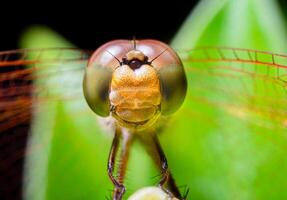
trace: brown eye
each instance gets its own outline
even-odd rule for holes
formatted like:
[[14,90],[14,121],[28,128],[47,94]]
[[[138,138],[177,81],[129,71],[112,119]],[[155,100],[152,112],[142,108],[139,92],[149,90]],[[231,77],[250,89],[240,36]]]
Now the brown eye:
[[126,40],[116,40],[107,43],[98,48],[95,52],[91,57],[86,70],[83,83],[83,89],[86,100],[88,104],[93,111],[99,115],[104,117],[109,115],[110,110],[109,93],[109,88],[112,77],[113,72],[120,64],[116,58],[122,58],[125,54],[127,50],[132,45]]
[[148,57],[151,64],[157,71],[160,79],[161,87],[161,94],[162,98],[161,103],[161,113],[164,115],[168,115],[173,113],[178,110],[183,102],[186,95],[187,87],[187,82],[185,73],[182,62],[178,56],[173,49],[172,49],[167,45],[159,41],[153,40],[142,40],[137,43],[137,48],[141,51]]

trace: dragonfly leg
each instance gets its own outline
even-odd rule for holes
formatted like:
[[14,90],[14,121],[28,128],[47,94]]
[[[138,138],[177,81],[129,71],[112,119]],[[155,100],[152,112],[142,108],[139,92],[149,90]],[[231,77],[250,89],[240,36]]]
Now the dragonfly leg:
[[[157,152],[160,163],[161,169],[161,173],[162,177],[159,182],[159,186],[171,196],[174,196],[178,198],[181,198],[181,195],[175,183],[175,181],[171,173],[168,168],[168,165],[167,160],[162,148],[156,135],[153,136],[153,140],[155,147],[156,152]],[[168,189],[165,189],[164,186],[166,183]]]
[[174,196],[183,200],[186,200],[187,197],[186,197],[188,194],[188,190],[187,193],[183,195],[183,198],[175,182],[175,180],[172,175],[170,171],[169,178],[167,184],[168,189],[172,192]]
[[[160,144],[156,134],[151,132],[144,132],[146,133],[136,135],[139,137],[137,137],[141,142],[144,146],[148,153],[151,157],[155,163],[157,167],[161,170],[161,178],[159,182],[159,186],[171,196],[174,196],[180,199],[182,199],[182,197],[173,177],[171,173],[168,168],[168,165],[166,157]],[[166,185],[167,189],[164,188],[164,185]]]
[[[108,165],[108,174],[115,187],[114,190],[113,196],[113,200],[121,200],[123,195],[124,194],[126,189],[123,182],[124,182],[125,172],[126,174],[127,163],[129,155],[132,138],[131,136],[132,135],[127,132],[122,132],[117,129],[115,134],[110,152],[109,156]],[[120,137],[121,135],[123,138],[122,146],[121,150],[120,159],[118,167],[118,173],[117,178],[113,175],[114,172],[116,155],[119,147]]]

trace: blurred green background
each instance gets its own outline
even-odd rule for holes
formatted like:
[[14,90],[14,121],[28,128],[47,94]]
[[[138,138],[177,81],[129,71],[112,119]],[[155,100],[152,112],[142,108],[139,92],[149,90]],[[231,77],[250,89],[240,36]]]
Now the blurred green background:
[[[170,168],[178,185],[190,187],[189,199],[215,200],[234,199],[242,200],[255,199],[287,199],[287,167],[286,150],[287,144],[284,114],[287,106],[280,104],[283,117],[275,117],[268,112],[255,112],[253,108],[272,108],[285,101],[286,95],[284,88],[266,80],[244,74],[235,79],[210,73],[215,67],[224,65],[247,68],[254,74],[266,73],[266,68],[255,64],[217,63],[195,63],[189,60],[193,55],[190,49],[200,46],[222,46],[248,48],[285,54],[287,47],[286,22],[276,1],[272,0],[202,0],[191,13],[177,33],[171,43],[183,58],[188,78],[188,96],[180,111],[175,114],[166,128],[160,135],[160,141],[167,156]],[[38,81],[39,86],[45,85],[53,95],[60,99],[68,94],[77,95],[76,99],[68,100],[49,101],[42,104],[34,119],[29,144],[32,154],[27,157],[25,168],[25,198],[30,200],[53,199],[103,199],[110,194],[113,187],[108,178],[106,169],[108,154],[113,135],[100,128],[95,115],[87,106],[81,92],[82,71],[72,70]],[[127,190],[125,198],[141,187],[158,183],[155,176],[159,174],[141,146],[135,143],[129,163],[126,182]],[[28,30],[21,39],[21,48],[74,46],[46,27],[38,26]],[[59,70],[63,68],[75,69],[87,63],[58,63],[45,70]],[[275,66],[267,74],[272,78],[277,77]],[[268,90],[261,89],[267,85]],[[274,101],[266,101],[267,97]]]

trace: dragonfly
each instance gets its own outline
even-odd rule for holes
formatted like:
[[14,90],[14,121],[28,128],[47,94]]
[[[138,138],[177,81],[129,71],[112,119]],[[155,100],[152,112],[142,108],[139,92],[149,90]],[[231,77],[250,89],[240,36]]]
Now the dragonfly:
[[[0,52],[0,84],[1,88],[0,99],[0,132],[5,134],[18,125],[35,120],[40,112],[47,112],[41,108],[44,103],[56,101],[80,101],[86,103],[85,98],[90,108],[104,121],[104,126],[110,126],[114,133],[114,137],[108,160],[108,174],[115,187],[113,194],[113,200],[122,199],[126,189],[124,185],[124,181],[130,149],[135,138],[141,141],[161,172],[159,186],[171,196],[180,199],[186,199],[186,195],[181,194],[169,169],[164,152],[157,137],[157,132],[161,131],[181,106],[188,101],[197,102],[211,108],[216,108],[241,120],[251,121],[259,126],[285,129],[287,125],[286,114],[287,110],[286,97],[286,81],[287,55],[247,49],[224,47],[199,47],[188,50],[173,50],[163,43],[153,40],[116,40],[102,46],[96,51],[84,50],[72,48],[24,49]],[[117,176],[114,171],[117,154],[121,153]],[[8,141],[2,140],[0,144],[4,145]],[[150,66],[157,66],[156,71]],[[74,111],[79,112],[76,105]],[[131,75],[136,72],[138,77]],[[148,72],[149,76],[144,75]]]

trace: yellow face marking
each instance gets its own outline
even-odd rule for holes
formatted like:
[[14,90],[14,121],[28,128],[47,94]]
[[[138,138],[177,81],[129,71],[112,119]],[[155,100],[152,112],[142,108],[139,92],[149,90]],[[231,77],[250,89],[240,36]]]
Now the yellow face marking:
[[138,123],[150,120],[155,116],[158,110],[161,100],[160,86],[160,82],[157,73],[153,67],[149,65],[142,65],[140,68],[133,70],[127,65],[122,65],[113,72],[112,81],[111,81],[109,98],[111,105],[115,108],[114,113],[118,117],[125,121],[132,123]]

